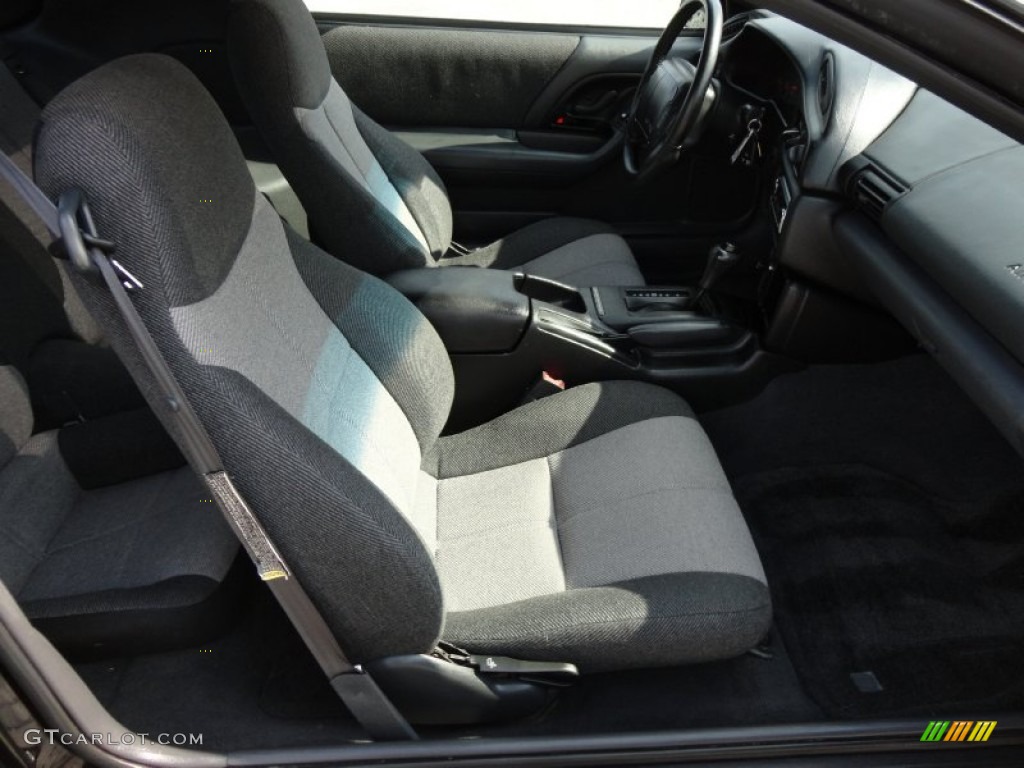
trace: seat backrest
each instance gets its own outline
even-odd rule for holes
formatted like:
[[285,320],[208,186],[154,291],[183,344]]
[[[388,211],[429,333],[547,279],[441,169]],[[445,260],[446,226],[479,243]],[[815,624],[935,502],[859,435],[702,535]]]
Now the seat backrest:
[[14,366],[0,363],[0,470],[4,467],[18,452],[31,436],[33,428],[33,416],[27,386],[23,378]]
[[[429,650],[441,634],[444,611],[431,545],[436,531],[436,495],[433,478],[421,471],[421,457],[436,441],[451,407],[454,377],[442,343],[431,326],[407,300],[384,283],[346,265],[290,232],[254,187],[236,140],[213,100],[189,71],[167,56],[141,55],[115,61],[87,75],[55,98],[45,110],[36,148],[36,181],[54,199],[72,186],[84,190],[101,234],[117,243],[117,260],[144,284],[133,300],[211,436],[228,471],[349,654],[357,660]],[[82,294],[161,418],[169,419],[106,293],[91,278],[77,276]]]
[[383,275],[400,269],[433,266],[451,246],[452,216],[444,185],[429,163],[417,152],[378,125],[352,104],[333,76],[317,26],[302,0],[233,0],[229,19],[228,49],[238,87],[252,119],[306,209],[314,238],[335,256],[374,274]]

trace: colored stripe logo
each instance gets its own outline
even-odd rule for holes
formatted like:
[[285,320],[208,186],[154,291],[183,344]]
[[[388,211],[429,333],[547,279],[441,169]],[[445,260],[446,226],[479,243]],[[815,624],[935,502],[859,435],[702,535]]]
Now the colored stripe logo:
[[997,721],[933,721],[928,724],[919,741],[926,742],[987,742],[997,725]]

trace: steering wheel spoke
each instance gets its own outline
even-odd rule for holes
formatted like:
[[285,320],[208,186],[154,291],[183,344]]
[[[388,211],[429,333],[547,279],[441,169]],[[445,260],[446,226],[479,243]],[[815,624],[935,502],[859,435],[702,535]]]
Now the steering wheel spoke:
[[[635,95],[627,120],[624,148],[624,163],[627,171],[634,176],[645,176],[675,160],[689,138],[694,135],[709,110],[709,99],[713,98],[712,80],[717,63],[722,34],[723,16],[720,0],[685,0],[659,39]],[[683,58],[671,56],[672,46],[689,21],[703,9],[707,22],[700,59],[696,67]]]

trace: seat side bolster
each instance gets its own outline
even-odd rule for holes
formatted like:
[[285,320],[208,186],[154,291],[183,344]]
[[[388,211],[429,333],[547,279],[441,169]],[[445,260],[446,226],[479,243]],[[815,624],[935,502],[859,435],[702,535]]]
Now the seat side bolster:
[[559,394],[530,403],[471,430],[440,439],[435,449],[427,458],[427,465],[439,479],[482,472],[545,457],[634,423],[660,417],[675,416],[694,418],[692,410],[681,398],[666,389],[643,383],[617,381],[583,385]]
[[352,104],[352,111],[356,125],[363,139],[376,158],[391,183],[401,197],[425,238],[434,260],[441,259],[451,246],[453,229],[453,217],[446,188],[441,178],[430,164],[421,154],[371,119],[356,106]]
[[478,653],[491,653],[527,659],[573,662],[584,672],[679,665],[732,658],[755,646],[768,630],[771,620],[771,601],[768,587],[758,579],[729,573],[697,572],[653,576],[601,587],[575,589],[495,607],[448,614],[445,639]]

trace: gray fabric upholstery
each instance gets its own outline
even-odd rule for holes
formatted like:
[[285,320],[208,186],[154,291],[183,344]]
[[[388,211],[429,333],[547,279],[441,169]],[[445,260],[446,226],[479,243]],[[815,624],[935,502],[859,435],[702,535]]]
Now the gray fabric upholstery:
[[452,213],[444,183],[433,167],[414,149],[365,115],[358,107],[352,106],[356,124],[367,146],[372,152],[406,204],[427,241],[430,253],[434,260],[440,259],[450,246],[452,239]]
[[27,388],[24,380],[18,371],[12,366],[0,365],[0,467],[6,464],[21,448],[31,435],[33,426],[33,417]]
[[609,225],[594,220],[570,217],[557,217],[542,220],[522,228],[486,246],[476,249],[466,256],[448,255],[444,261],[470,266],[501,269],[511,269],[539,258],[552,251],[571,244],[576,241],[596,235],[610,234],[614,231]]
[[765,576],[744,521],[711,444],[697,420],[691,417],[667,417],[639,422],[548,457],[558,520],[558,535],[569,588],[593,587],[667,573],[718,572],[747,576],[765,582]]
[[[419,208],[419,197],[409,194],[408,187],[441,183],[423,158],[414,152],[413,166],[405,169],[408,179],[392,176],[371,154],[362,133],[368,121],[364,118],[357,121],[352,106],[333,79],[316,26],[302,0],[234,0],[229,19],[229,53],[238,86],[254,122],[308,213],[311,233],[331,254],[378,275],[433,263],[432,252],[444,253],[450,243],[450,222],[447,239],[423,245],[425,231],[437,237],[443,234],[444,226],[419,224],[431,218],[431,212]],[[395,195],[418,227],[408,228],[392,211],[400,212]],[[383,203],[374,193],[384,192]],[[446,199],[442,184],[439,194]],[[376,181],[371,186],[367,174]]]
[[747,577],[716,573],[687,573],[652,577],[631,582],[556,593],[496,607],[449,614],[445,636],[480,653],[506,654],[518,658],[563,661],[570,657],[584,672],[664,667],[719,660],[740,655],[761,641],[771,622],[771,608],[768,590],[762,582]]
[[32,435],[33,417],[26,383],[12,366],[0,366],[0,577],[31,619],[50,622],[42,630],[64,649],[88,648],[126,638],[137,653],[152,644],[162,647],[172,643],[170,638],[201,637],[215,628],[204,622],[182,627],[185,617],[167,611],[195,609],[218,592],[239,549],[237,540],[210,501],[204,485],[187,469],[178,469],[84,492],[61,455],[57,430]]
[[[129,640],[135,653],[216,631],[214,624],[185,614],[205,607],[209,598],[216,596],[240,547],[205,495],[204,487],[189,471],[180,469],[90,491],[82,491],[63,458],[57,431],[30,434],[76,417],[88,418],[91,435],[105,404],[129,409],[143,404],[110,350],[84,343],[101,341],[99,328],[82,306],[62,264],[55,264],[46,249],[52,239],[47,229],[7,187],[1,189],[0,199],[17,217],[13,227],[6,213],[0,222],[4,264],[0,345],[31,380],[36,422],[25,381],[10,367],[0,367],[0,577],[17,597],[26,613],[63,650],[90,648],[118,638]],[[31,174],[32,139],[40,110],[0,63],[0,146]],[[103,441],[82,449],[105,453]],[[170,466],[181,466],[180,457],[172,454]]]
[[195,593],[167,590],[161,606],[140,598],[140,590],[192,576],[205,578],[205,594],[212,593],[223,580],[239,549],[235,537],[211,504],[204,486],[188,469],[180,469],[97,490],[81,491],[59,454],[56,431],[34,436],[0,472],[0,576],[31,618],[68,616],[142,608],[151,609],[195,599]]
[[478,473],[549,456],[640,421],[672,416],[693,417],[693,412],[682,399],[665,389],[640,382],[608,382],[588,384],[572,388],[554,397],[548,397],[529,403],[474,429],[458,434],[441,438],[425,460],[428,470],[441,479]]
[[223,581],[238,549],[233,535],[209,499],[209,493],[189,469],[185,468],[118,485],[80,493],[72,510],[48,545],[44,565],[35,569],[18,597],[27,603],[101,593],[110,589],[129,590],[187,576],[204,576],[212,582],[210,588]]
[[[110,236],[119,242],[136,242],[171,261],[190,259],[192,268],[159,274],[158,264],[151,265],[152,273],[136,274],[143,284],[156,283],[176,305],[196,301],[212,293],[220,285],[250,228],[255,189],[238,143],[211,96],[203,89],[194,90],[195,77],[169,57],[140,55],[123,58],[103,68],[104,89],[93,89],[85,79],[69,86],[44,112],[37,142],[46,142],[46,158],[43,163],[36,148],[36,179],[48,189],[65,190],[80,180],[95,217],[118,222]],[[148,196],[156,193],[147,180],[161,178],[160,201]],[[154,93],[160,93],[162,102],[174,105],[174,110],[154,108]],[[56,135],[75,128],[80,127],[84,133],[74,140]],[[112,199],[105,191],[113,188],[134,191]],[[191,153],[186,163],[181,152],[180,143],[187,142]],[[81,176],[60,175],[71,167],[82,170]],[[129,110],[131,125],[120,113]]]
[[[16,597],[24,590],[29,579],[45,558],[48,546],[77,500],[79,491],[71,475],[60,458],[55,431],[36,435],[0,472],[0,518],[4,534],[0,542],[0,577]],[[68,578],[74,579],[74,574],[68,574]]]
[[645,281],[627,244],[620,236],[613,234],[603,234],[588,237],[563,246],[524,264],[519,268],[524,272],[557,280],[570,285],[581,286],[603,285],[644,286]]
[[[684,663],[733,656],[761,640],[771,618],[770,599],[759,557],[711,444],[688,408],[676,396],[648,385],[615,382],[578,388],[534,403],[474,431],[442,440],[438,464],[436,557],[449,612],[445,638],[470,649],[497,653],[529,653],[531,658],[569,658],[591,670]],[[473,457],[495,454],[498,447],[521,461],[498,467]],[[522,434],[519,424],[536,424],[535,432]],[[606,611],[606,600],[619,608]],[[647,604],[647,592],[658,600]]]
[[[324,48],[311,15],[301,0],[233,0],[229,26],[229,50],[238,86],[255,123],[308,212],[312,237],[336,257],[376,275],[387,275],[399,269],[456,265],[460,260],[441,259],[451,247],[452,213],[443,182],[425,158],[356,108],[332,76]],[[566,219],[539,225],[462,259],[462,263],[505,269],[515,268],[580,285],[643,285],[643,278],[626,243],[603,225]],[[544,44],[570,54],[578,38],[554,36]],[[516,36],[504,36],[505,41],[516,43]],[[479,77],[494,75],[490,69]]]
[[232,268],[219,288],[203,301],[170,309],[173,324],[185,347],[201,365],[226,368],[241,374],[369,479],[400,510],[409,510],[414,502],[416,477],[421,463],[420,447],[410,422],[395,399],[309,292],[291,258],[280,258],[288,253],[288,244],[280,218],[260,195],[256,197],[253,225]]
[[607,285],[644,286],[645,281],[626,242],[606,225],[584,219],[554,218],[531,225],[489,245],[464,255],[451,256],[441,263],[445,266],[477,266],[487,268],[514,269],[578,286]]
[[413,513],[408,520],[364,475],[242,376],[226,369],[189,370],[187,362],[175,370],[190,378],[205,374],[190,394],[233,479],[352,659],[364,659],[429,651],[442,633],[444,614],[442,592],[430,557],[413,521],[422,520]]
[[566,584],[560,552],[550,466],[544,458],[492,470],[474,475],[439,480],[437,491],[437,562],[448,610],[453,612],[497,605],[565,590]]
[[[438,438],[452,401],[452,370],[438,335],[409,302],[387,285],[335,260],[288,232],[250,185],[230,181],[244,164],[233,150],[219,157],[181,150],[200,138],[172,116],[184,111],[218,143],[227,127],[188,71],[161,56],[103,66],[57,97],[46,110],[37,151],[37,177],[50,194],[79,185],[93,201],[99,231],[117,242],[119,260],[147,286],[133,300],[221,454],[225,467],[348,652],[357,662],[390,655],[429,652],[441,636],[483,650],[580,661],[593,670],[718,658],[741,652],[760,638],[771,612],[756,553],[710,446],[685,403],[667,390],[630,382],[590,385],[532,404],[460,436]],[[189,173],[197,186],[227,184],[226,215],[212,248],[199,241],[207,220],[187,218],[190,192],[177,182]],[[155,405],[161,407],[103,291],[81,278],[82,293]],[[166,166],[162,141],[170,141],[181,167]],[[137,158],[132,170],[110,173],[127,156]],[[116,101],[116,115],[85,106]],[[628,657],[621,651],[633,643],[641,650]]]
[[[318,147],[328,157],[336,172],[342,174],[349,183],[357,185],[375,201],[391,218],[387,222],[395,237],[408,239],[410,248],[419,248],[425,251],[418,264],[427,265],[426,252],[430,250],[422,230],[405,202],[364,140],[357,126],[352,106],[336,82],[332,80],[328,93],[322,104],[311,110],[296,108],[296,117],[300,130],[307,142]],[[320,218],[321,223],[331,220]]]
[[[308,11],[303,15],[296,10],[304,5],[276,0],[232,0],[228,34],[233,63],[247,73],[254,73],[259,67],[262,77],[252,83],[240,80],[239,85],[245,88],[265,90],[268,98],[257,102],[263,109],[277,109],[283,114],[295,108],[315,109],[323,103],[333,79],[320,34]],[[264,60],[273,64],[266,67]]]
[[444,426],[454,398],[454,376],[443,345],[431,324],[403,298],[382,281],[359,272],[289,232],[289,244],[299,272],[316,300],[400,406],[410,422],[423,452],[432,447]]

